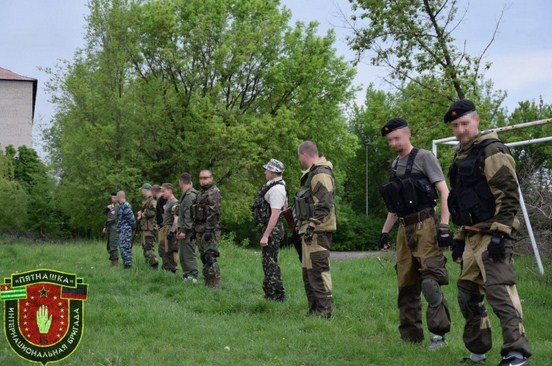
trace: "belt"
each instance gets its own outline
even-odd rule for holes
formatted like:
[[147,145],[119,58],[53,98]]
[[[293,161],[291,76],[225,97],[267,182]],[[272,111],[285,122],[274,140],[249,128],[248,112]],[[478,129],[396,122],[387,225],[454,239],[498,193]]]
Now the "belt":
[[398,217],[398,220],[401,225],[406,226],[412,225],[418,223],[427,219],[433,216],[435,212],[433,208],[428,208],[421,211],[402,217]]

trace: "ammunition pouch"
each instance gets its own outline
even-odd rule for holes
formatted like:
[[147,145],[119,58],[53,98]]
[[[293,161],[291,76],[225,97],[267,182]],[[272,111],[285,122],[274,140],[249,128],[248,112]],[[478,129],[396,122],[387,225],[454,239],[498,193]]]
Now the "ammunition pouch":
[[295,196],[295,207],[296,219],[303,221],[313,217],[314,213],[314,203],[311,197],[310,188],[304,187],[299,190]]
[[200,204],[193,204],[191,207],[191,212],[192,218],[195,223],[204,223],[207,219],[209,212],[209,207],[208,205]]
[[396,213],[401,216],[420,211],[426,208],[434,207],[437,195],[433,186],[425,176],[421,174],[411,174],[411,175],[399,178],[395,177],[389,182],[380,187],[380,192],[389,212]]

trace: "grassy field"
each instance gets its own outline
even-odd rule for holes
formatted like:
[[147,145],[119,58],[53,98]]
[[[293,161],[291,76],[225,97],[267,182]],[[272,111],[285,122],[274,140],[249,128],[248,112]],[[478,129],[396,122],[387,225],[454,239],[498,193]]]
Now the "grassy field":
[[[306,303],[296,253],[291,249],[284,249],[281,254],[281,265],[288,297],[286,303],[270,303],[263,299],[261,287],[262,273],[259,251],[245,250],[223,242],[220,263],[222,271],[221,289],[214,290],[181,281],[181,275],[150,271],[145,267],[140,248],[134,247],[136,266],[130,270],[109,268],[104,242],[76,242],[69,244],[0,244],[0,276],[7,277],[13,273],[40,268],[50,268],[82,276],[89,285],[89,299],[86,303],[84,336],[77,351],[65,360],[52,365],[161,365],[165,366],[180,365],[456,365],[467,352],[462,343],[463,320],[456,302],[456,279],[460,267],[449,263],[452,285],[445,287],[453,318],[453,327],[448,339],[448,347],[435,352],[426,351],[428,340],[422,345],[414,345],[400,341],[397,329],[398,320],[393,252],[381,255],[381,263],[374,257],[332,261],[332,268],[336,309],[332,320],[306,317]],[[517,261],[519,291],[523,301],[526,328],[534,351],[531,365],[552,365],[552,276],[540,277],[531,257],[521,257]],[[0,342],[0,366],[13,366],[30,364],[16,356],[3,338]],[[501,336],[497,319],[493,314],[494,345],[486,365],[498,364]],[[552,272],[552,261],[546,261],[544,270]]]

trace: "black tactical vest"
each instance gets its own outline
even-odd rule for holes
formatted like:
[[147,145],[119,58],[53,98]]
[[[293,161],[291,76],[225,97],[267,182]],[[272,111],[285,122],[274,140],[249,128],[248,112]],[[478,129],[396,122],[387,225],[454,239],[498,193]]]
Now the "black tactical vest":
[[387,207],[388,211],[396,214],[401,217],[435,206],[437,195],[434,186],[424,174],[419,173],[413,174],[412,171],[414,160],[419,150],[418,148],[413,148],[409,155],[406,168],[405,175],[398,177],[396,174],[396,169],[398,165],[398,158],[393,168],[390,181],[380,187],[380,191]]
[[[284,185],[283,180],[277,180],[267,185],[263,185],[260,189],[253,204],[251,208],[255,220],[264,225],[268,224],[271,214],[271,210],[270,206],[264,197],[267,192],[274,186],[279,184]],[[286,197],[287,195],[287,188],[286,190]]]
[[493,143],[500,143],[508,151],[506,147],[497,139],[487,139],[474,146],[467,158],[462,161],[453,163],[449,170],[449,178],[451,186],[451,190],[448,197],[448,205],[453,223],[459,226],[464,225],[471,225],[488,220],[495,215],[495,199],[490,189],[482,170],[483,155],[485,147]]

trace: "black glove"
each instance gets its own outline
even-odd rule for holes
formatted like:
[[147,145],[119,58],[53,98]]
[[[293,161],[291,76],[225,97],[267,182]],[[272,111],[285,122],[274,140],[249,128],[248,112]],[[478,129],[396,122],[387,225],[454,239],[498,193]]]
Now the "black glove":
[[495,260],[500,260],[505,258],[505,240],[504,235],[497,233],[493,234],[487,250],[488,258]]
[[304,235],[304,239],[305,243],[309,243],[312,242],[315,228],[313,226],[309,225],[308,224],[306,231]]
[[390,247],[390,237],[388,233],[386,232],[382,233],[381,233],[379,241],[379,249],[382,250],[388,250]]
[[437,236],[438,246],[441,247],[448,247],[452,245],[453,243],[453,236],[450,232],[449,227],[447,224],[440,224],[438,230]]
[[175,233],[171,231],[171,233],[170,231],[167,235],[167,239],[170,241],[173,241],[175,238]]
[[458,239],[454,239],[452,245],[452,260],[456,262],[457,262],[459,258],[461,262],[465,246],[465,241],[463,240]]
[[203,237],[204,241],[209,242],[211,241],[213,237],[212,235],[212,231],[210,230],[206,230],[203,235]]

